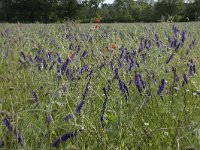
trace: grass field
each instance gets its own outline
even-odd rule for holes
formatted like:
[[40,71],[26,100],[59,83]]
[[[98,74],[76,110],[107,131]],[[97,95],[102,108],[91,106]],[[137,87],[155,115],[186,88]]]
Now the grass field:
[[200,149],[200,77],[199,72],[200,52],[200,23],[190,22],[192,23],[167,23],[149,24],[145,23],[129,24],[77,24],[73,23],[57,24],[0,24],[0,117],[1,121],[0,128],[0,149],[11,150],[21,149],[30,150],[45,149],[104,150],[111,150],[115,149],[122,150],[142,149],[155,150],[169,150]]

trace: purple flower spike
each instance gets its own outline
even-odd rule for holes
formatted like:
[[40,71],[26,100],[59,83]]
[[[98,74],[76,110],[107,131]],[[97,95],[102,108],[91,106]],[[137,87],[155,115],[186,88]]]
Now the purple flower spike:
[[33,99],[36,105],[38,102],[38,96],[36,92],[34,90],[32,93]]
[[142,88],[140,84],[141,80],[140,79],[140,75],[137,73],[135,73],[135,77],[134,81],[137,88],[140,94],[142,93]]
[[184,43],[186,39],[186,31],[183,31],[182,36],[182,42]]
[[81,56],[81,58],[85,58],[87,54],[87,53],[88,52],[84,51]]
[[165,79],[162,79],[161,81],[161,85],[159,87],[158,92],[157,92],[159,96],[161,95],[165,87],[166,83]]
[[167,61],[166,62],[167,65],[172,59],[174,55],[175,54],[171,54]]
[[114,78],[118,78],[117,79],[119,78],[118,70],[117,67],[114,71]]
[[141,41],[139,47],[139,52],[142,52],[143,50],[143,43]]
[[63,120],[67,122],[72,119],[73,119],[73,114],[69,114],[62,119],[65,119]]
[[20,53],[20,54],[22,57],[25,62],[26,60],[26,56],[22,50]]
[[85,91],[83,95],[83,99],[84,101],[89,91],[90,80],[89,80],[86,86]]
[[77,105],[76,109],[76,113],[79,114],[80,114],[85,103],[85,100],[81,100],[79,104]]
[[130,59],[129,70],[130,71],[132,71],[133,70],[135,65],[133,59]]
[[59,53],[56,53],[58,58],[58,60],[57,60],[59,64],[62,64],[62,60]]
[[7,127],[10,132],[14,131],[13,130],[13,128],[10,122],[7,118],[4,118],[3,120],[3,124]]
[[22,138],[21,137],[21,133],[19,131],[17,135],[18,142],[22,147],[23,145]]
[[59,145],[63,142],[65,142],[71,138],[76,136],[77,135],[77,131],[73,131],[75,132],[69,132],[63,135],[55,141],[52,145],[54,147],[59,147]]
[[84,65],[81,70],[81,74],[82,74],[86,71],[88,71],[88,65]]

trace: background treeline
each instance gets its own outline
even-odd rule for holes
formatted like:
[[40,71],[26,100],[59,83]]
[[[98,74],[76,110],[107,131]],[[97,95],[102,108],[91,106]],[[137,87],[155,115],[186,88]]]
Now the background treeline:
[[194,21],[200,19],[200,4],[200,0],[186,0],[188,1],[180,0],[159,0],[154,2],[154,0],[136,0],[138,1],[131,0],[115,0],[113,4],[103,4],[104,0],[0,0],[0,22],[22,22],[26,23],[31,22],[41,22],[45,23],[56,22],[62,22],[68,20],[78,20],[82,22],[94,22],[97,17],[101,18],[101,22],[146,22],[169,21]]

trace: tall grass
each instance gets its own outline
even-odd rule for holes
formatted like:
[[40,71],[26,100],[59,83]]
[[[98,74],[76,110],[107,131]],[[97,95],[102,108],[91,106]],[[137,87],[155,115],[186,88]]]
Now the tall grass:
[[0,148],[5,149],[153,149],[187,149],[200,147],[200,84],[199,67],[200,57],[199,52],[200,48],[199,41],[200,37],[199,22],[194,23],[170,23],[148,24],[143,23],[131,24],[99,24],[100,28],[95,28],[96,24],[76,24],[72,23],[60,24],[0,24],[0,117],[2,121],[0,127]]

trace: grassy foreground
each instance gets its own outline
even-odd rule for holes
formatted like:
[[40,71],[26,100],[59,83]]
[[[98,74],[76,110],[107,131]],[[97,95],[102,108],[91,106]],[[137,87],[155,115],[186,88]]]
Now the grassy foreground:
[[187,149],[200,147],[200,77],[199,72],[200,52],[200,23],[193,23],[127,24],[81,24],[67,23],[65,24],[0,24],[0,148],[5,149],[82,149],[93,150],[100,149],[104,150],[111,149],[150,149],[154,150],[158,149]]

